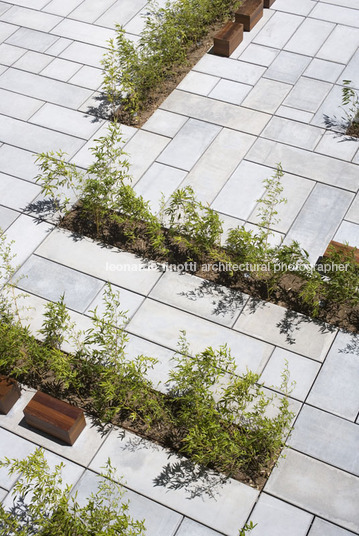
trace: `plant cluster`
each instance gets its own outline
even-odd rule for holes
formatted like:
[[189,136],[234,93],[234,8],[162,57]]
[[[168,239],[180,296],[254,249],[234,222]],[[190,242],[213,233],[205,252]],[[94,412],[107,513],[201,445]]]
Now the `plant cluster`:
[[123,500],[124,491],[121,485],[115,482],[116,474],[108,459],[105,470],[99,477],[97,492],[92,494],[82,507],[77,500],[77,493],[73,494],[71,485],[63,486],[61,474],[64,464],[60,462],[52,472],[41,449],[38,449],[23,460],[5,458],[0,464],[0,468],[7,468],[10,475],[20,475],[13,488],[14,505],[8,511],[0,502],[0,529],[2,535],[10,536],[145,536],[145,522],[134,520],[128,513],[129,503]]
[[189,50],[194,47],[198,47],[201,40],[208,32],[209,28],[217,21],[222,21],[229,17],[240,4],[239,0],[166,0],[164,7],[159,7],[155,0],[150,0],[145,17],[144,29],[137,44],[127,37],[122,26],[116,25],[116,37],[108,42],[108,51],[102,60],[104,76],[103,88],[114,116],[119,106],[134,119],[147,103],[151,93],[155,89],[165,80],[173,75],[175,68],[186,63]]
[[342,97],[342,105],[346,107],[345,111],[348,121],[347,134],[354,137],[359,137],[359,96],[358,92],[354,90],[351,86],[352,81],[348,80],[343,80]]

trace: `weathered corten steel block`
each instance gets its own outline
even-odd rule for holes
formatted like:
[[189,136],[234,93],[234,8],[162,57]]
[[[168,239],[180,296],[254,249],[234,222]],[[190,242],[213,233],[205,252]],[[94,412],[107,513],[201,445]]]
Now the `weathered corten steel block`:
[[21,396],[20,388],[16,380],[0,375],[0,413],[7,414],[16,402]]
[[33,427],[57,438],[72,446],[86,425],[83,410],[43,393],[38,391],[26,406],[24,410],[25,419],[28,425]]
[[228,22],[214,37],[214,46],[212,50],[213,54],[221,56],[229,57],[237,47],[241,43],[243,39],[243,25],[239,23],[235,22]]
[[250,31],[257,23],[261,19],[263,15],[263,0],[246,0],[243,4],[237,11],[235,14],[235,21],[241,23],[244,27],[244,31]]

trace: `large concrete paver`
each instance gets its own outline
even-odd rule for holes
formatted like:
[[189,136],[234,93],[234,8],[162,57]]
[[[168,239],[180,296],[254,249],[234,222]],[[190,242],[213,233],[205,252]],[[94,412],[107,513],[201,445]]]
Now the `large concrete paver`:
[[350,532],[324,520],[317,517],[314,520],[314,521],[308,536],[355,536],[353,532]]

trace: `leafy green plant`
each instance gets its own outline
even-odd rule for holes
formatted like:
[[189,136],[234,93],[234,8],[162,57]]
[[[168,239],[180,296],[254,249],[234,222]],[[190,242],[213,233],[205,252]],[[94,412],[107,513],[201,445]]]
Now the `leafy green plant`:
[[240,536],[246,536],[246,534],[248,534],[258,525],[253,523],[251,520],[250,522],[246,524],[243,528],[243,529],[240,530],[239,535]]
[[16,502],[14,507],[7,511],[0,503],[0,525],[1,533],[10,536],[33,536],[37,535],[50,536],[144,536],[145,532],[144,521],[134,520],[128,513],[129,503],[123,501],[124,492],[122,486],[115,482],[116,473],[108,459],[104,472],[99,475],[99,483],[96,493],[92,493],[84,507],[77,502],[77,493],[71,494],[73,487],[69,485],[63,486],[61,474],[64,464],[60,462],[52,472],[41,449],[38,449],[23,460],[5,458],[0,464],[0,468],[6,468],[10,475],[20,475],[14,486],[12,493]]
[[346,107],[345,111],[349,124],[347,133],[355,136],[359,137],[359,96],[357,92],[351,87],[351,80],[343,80],[342,97],[342,105]]

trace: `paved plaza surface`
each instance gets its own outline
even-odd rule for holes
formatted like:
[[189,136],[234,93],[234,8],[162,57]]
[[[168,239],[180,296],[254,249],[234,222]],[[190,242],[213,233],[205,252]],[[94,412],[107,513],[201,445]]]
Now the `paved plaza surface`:
[[[65,460],[64,480],[75,485],[81,499],[96,488],[96,475],[109,457],[125,480],[133,515],[146,521],[148,536],[235,536],[249,518],[257,525],[252,536],[348,536],[359,533],[359,338],[317,323],[272,304],[260,303],[255,306],[248,296],[209,284],[189,275],[145,269],[144,262],[130,254],[101,246],[86,238],[75,242],[69,232],[57,229],[52,218],[35,213],[41,199],[33,153],[63,149],[74,164],[85,168],[91,161],[90,146],[107,130],[106,122],[88,113],[96,105],[102,80],[100,64],[108,39],[114,36],[114,23],[121,23],[136,41],[141,30],[147,0],[22,0],[7,2],[0,0],[0,226],[15,243],[21,289],[29,293],[28,303],[32,305],[31,328],[39,329],[44,305],[65,292],[65,301],[79,329],[89,327],[89,311],[101,303],[106,280],[119,290],[124,310],[128,310],[129,355],[146,353],[160,359],[151,376],[161,390],[170,370],[180,330],[185,330],[193,352],[228,343],[242,373],[248,368],[258,373],[268,390],[275,389],[286,359],[295,384],[290,404],[297,417],[289,445],[262,492],[236,481],[223,482],[213,473],[196,477],[196,469],[187,470],[185,461],[157,446],[115,428],[102,435],[89,423],[73,447],[68,447],[25,427],[22,410],[33,393],[27,390],[7,416],[0,416],[0,457],[26,457],[38,444],[44,447],[50,464]],[[256,224],[256,202],[264,192],[262,180],[270,176],[280,161],[285,172],[283,183],[287,204],[279,206],[280,221],[275,227],[275,239],[298,240],[314,262],[332,239],[359,247],[359,142],[343,135],[342,81],[348,78],[359,91],[359,0],[277,0],[229,59],[206,54],[141,129],[123,127],[135,190],[149,200],[153,209],[158,208],[162,192],[167,199],[178,186],[192,185],[198,197],[219,212],[227,229],[245,223],[250,229]],[[176,463],[183,465],[183,483],[176,491],[160,480],[164,468]],[[16,481],[0,470],[0,500],[11,504],[10,491]],[[126,272],[118,268],[129,263],[140,269]]]

